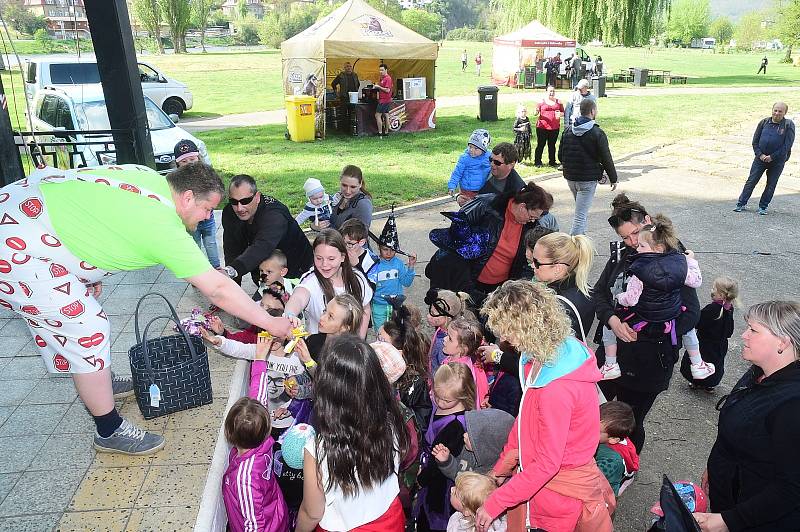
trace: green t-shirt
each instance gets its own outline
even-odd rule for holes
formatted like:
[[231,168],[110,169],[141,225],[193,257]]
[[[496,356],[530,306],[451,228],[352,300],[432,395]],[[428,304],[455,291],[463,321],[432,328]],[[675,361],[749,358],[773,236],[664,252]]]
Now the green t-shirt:
[[[172,206],[141,194],[96,182],[71,180],[59,183],[42,183],[40,187],[56,236],[78,258],[106,271],[130,271],[162,264],[180,279],[200,274],[210,269],[210,263],[196,244]],[[172,201],[170,189],[164,177],[153,171],[133,169],[117,170],[98,168],[85,172],[86,177],[105,177],[140,187]]]

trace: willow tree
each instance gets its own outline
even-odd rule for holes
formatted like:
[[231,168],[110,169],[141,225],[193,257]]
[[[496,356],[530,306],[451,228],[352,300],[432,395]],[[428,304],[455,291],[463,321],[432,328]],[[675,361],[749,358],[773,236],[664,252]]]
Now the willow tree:
[[606,0],[599,2],[592,0],[492,0],[493,18],[496,28],[502,32],[514,30],[536,19],[559,32],[583,42],[600,39],[609,44],[620,44],[631,46],[645,43],[656,33],[658,23],[671,0]]

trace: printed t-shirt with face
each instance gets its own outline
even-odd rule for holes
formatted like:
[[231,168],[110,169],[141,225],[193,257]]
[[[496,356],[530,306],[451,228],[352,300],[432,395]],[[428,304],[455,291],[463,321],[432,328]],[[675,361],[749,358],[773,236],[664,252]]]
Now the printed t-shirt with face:
[[[172,206],[142,194],[99,183],[84,181],[69,181],[60,183],[42,183],[40,187],[54,229],[59,239],[76,257],[106,271],[131,271],[164,264],[177,278],[187,278],[208,271],[212,266],[196,244]],[[90,171],[94,179],[106,175],[112,179],[125,182],[157,194],[171,201],[171,191],[165,178],[154,171],[133,169],[118,170],[97,168]]]
[[[307,331],[313,334],[319,332],[319,320],[327,305],[323,292],[315,273],[313,269],[302,276],[299,286],[307,289],[310,295],[308,304],[305,309],[304,313],[307,321]],[[366,307],[370,304],[373,296],[373,290],[362,273],[354,269],[354,273],[357,278],[362,290],[362,305]],[[334,294],[339,295],[345,293],[344,287],[334,287]]]
[[[270,355],[267,362],[267,381],[266,383],[268,399],[268,409],[272,413],[279,408],[288,408],[292,398],[286,392],[284,384],[286,379],[290,377],[303,374],[304,368],[301,362],[294,352],[289,355],[284,357],[274,355]],[[272,427],[277,429],[286,428],[292,425],[294,420],[290,415],[284,418],[272,420]]]

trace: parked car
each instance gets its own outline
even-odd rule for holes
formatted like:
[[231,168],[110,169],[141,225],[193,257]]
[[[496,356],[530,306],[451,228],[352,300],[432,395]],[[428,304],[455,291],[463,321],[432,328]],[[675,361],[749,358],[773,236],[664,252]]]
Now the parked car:
[[[91,130],[107,130],[111,129],[105,101],[101,87],[80,86],[67,89],[57,89],[45,88],[38,91],[31,106],[33,132],[49,132],[35,137],[38,142],[57,142],[65,140],[81,143],[89,141],[93,144],[76,146],[76,153],[72,154],[66,146],[57,148],[57,166],[66,168],[116,163],[116,155],[113,151],[113,138],[109,135],[91,135]],[[177,115],[168,116],[148,96],[144,100],[157,171],[164,171],[174,167],[173,147],[182,139],[191,140],[197,145],[204,163],[212,164],[207,149],[203,142],[176,125],[173,120],[178,120]],[[59,131],[84,131],[88,133],[71,135]],[[110,144],[110,151],[102,144]]]
[[[46,56],[27,59],[25,69],[25,90],[27,99],[33,99],[38,91],[46,87],[62,87],[76,85],[100,84],[100,76],[96,61],[93,57],[59,56]],[[193,96],[186,84],[166,76],[154,66],[140,61],[138,65],[143,94],[152,100],[168,114],[183,115],[184,111],[192,108]]]

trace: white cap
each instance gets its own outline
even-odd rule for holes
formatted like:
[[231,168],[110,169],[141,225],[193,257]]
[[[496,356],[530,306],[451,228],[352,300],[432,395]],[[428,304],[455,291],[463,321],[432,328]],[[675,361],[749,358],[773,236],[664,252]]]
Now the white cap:
[[320,180],[316,178],[308,178],[305,182],[303,187],[305,192],[306,196],[310,198],[312,196],[320,192],[324,192],[324,188]]

